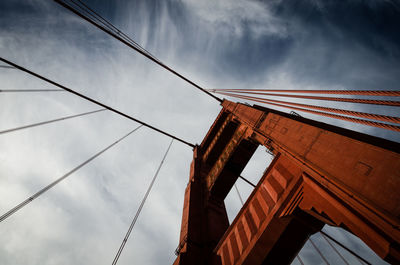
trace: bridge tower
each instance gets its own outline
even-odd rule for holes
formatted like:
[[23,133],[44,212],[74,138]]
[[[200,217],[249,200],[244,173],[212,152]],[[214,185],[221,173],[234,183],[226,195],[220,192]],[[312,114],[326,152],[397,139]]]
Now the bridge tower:
[[[378,255],[390,263],[400,264],[400,145],[394,142],[258,106],[250,106],[225,100],[221,103],[223,108],[201,144],[195,147],[188,185],[185,192],[185,196],[179,245],[176,252],[177,258],[173,265],[206,264],[222,265],[239,264],[290,264],[311,234],[321,230],[325,224],[344,228],[363,240]],[[225,198],[256,149],[259,145],[263,145],[273,152],[275,157],[233,222],[229,224],[224,202]]]

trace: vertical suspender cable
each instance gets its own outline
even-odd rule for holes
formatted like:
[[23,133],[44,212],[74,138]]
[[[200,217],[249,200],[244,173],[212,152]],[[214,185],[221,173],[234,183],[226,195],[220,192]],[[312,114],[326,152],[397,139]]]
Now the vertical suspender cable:
[[8,93],[27,92],[65,92],[64,90],[60,89],[0,89],[0,93]]
[[237,187],[236,183],[235,182],[234,186],[236,190],[237,194],[242,205],[243,207],[244,203],[243,200],[241,196]]
[[367,264],[368,265],[372,265],[372,264],[356,253],[338,241],[331,236],[324,232],[325,231],[320,231],[321,234],[326,236],[326,237],[334,242],[346,250],[353,255],[358,259]]
[[309,240],[312,245],[321,257],[326,264],[329,265],[330,265],[326,258],[324,257],[322,253],[314,243],[310,237]]
[[105,109],[99,109],[99,110],[88,112],[83,113],[75,115],[67,116],[60,118],[42,122],[32,124],[5,130],[0,131],[0,134],[10,133],[11,132],[20,130],[30,128],[47,124],[55,122],[69,119],[78,117],[95,113],[107,110]]
[[135,215],[124,238],[120,246],[112,263],[112,265],[118,264],[117,263],[119,258],[127,241],[136,222],[144,205],[149,194],[156,179],[163,164],[172,144],[174,139],[171,139],[171,141],[164,155],[158,168],[157,169],[155,174],[149,186]]
[[327,238],[324,234],[321,233],[322,236],[325,240],[331,247],[340,257],[346,265],[350,265],[346,260],[335,247]]
[[93,160],[112,147],[127,137],[141,127],[143,125],[139,125],[139,126],[130,132],[99,152],[70,171],[69,172],[53,182],[40,190],[33,195],[10,210],[1,216],[0,217],[0,222],[4,221],[6,219],[13,214],[44,193],[69,176]]
[[301,264],[302,265],[304,265],[304,263],[298,254],[297,256],[296,256],[299,261]]

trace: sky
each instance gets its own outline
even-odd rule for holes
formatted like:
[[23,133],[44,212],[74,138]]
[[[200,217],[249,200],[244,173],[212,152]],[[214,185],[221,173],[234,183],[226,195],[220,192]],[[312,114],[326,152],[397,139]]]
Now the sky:
[[[265,1],[223,0],[215,1],[175,0],[119,1],[91,0],[85,2],[165,63],[205,88],[359,89],[397,90],[400,79],[400,5],[399,1],[355,0],[333,1]],[[36,72],[192,143],[201,142],[221,108],[216,101],[148,60],[50,0],[1,0],[0,5],[0,56]],[[146,128],[141,128],[133,134],[0,224],[0,264],[111,264],[121,242],[171,139]],[[0,213],[3,213],[135,128],[138,124],[105,111],[87,116],[11,133],[0,135]],[[118,264],[171,264],[175,258],[174,251],[178,244],[184,193],[188,179],[192,149],[175,140]],[[0,130],[99,109],[99,107],[65,92],[42,93],[0,93]],[[0,89],[41,89],[54,87],[17,70],[0,68]],[[305,117],[400,142],[400,133],[299,113]],[[242,174],[255,183],[272,158],[260,147]],[[368,251],[358,239],[338,229],[324,228],[360,252],[375,264],[386,264]],[[399,111],[394,108],[342,103],[340,107],[397,116]],[[306,264],[323,264],[308,242],[300,253]],[[230,222],[240,208],[240,201],[235,193],[231,191],[226,200]],[[341,264],[319,236],[315,234],[314,239],[327,253],[332,264]],[[237,185],[244,199],[250,194],[252,188],[239,180]],[[336,103],[323,103],[327,106],[338,107]]]

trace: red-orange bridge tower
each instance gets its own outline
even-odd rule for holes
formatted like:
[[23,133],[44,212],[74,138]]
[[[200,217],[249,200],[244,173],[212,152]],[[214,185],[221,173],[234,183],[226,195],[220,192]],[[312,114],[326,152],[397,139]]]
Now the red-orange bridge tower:
[[[356,235],[381,257],[391,263],[400,263],[400,157],[399,153],[400,145],[397,143],[262,107],[245,105],[224,100],[222,104],[223,108],[200,146],[196,146],[185,196],[178,256],[174,264],[184,265],[189,264],[290,264],[311,234],[321,230],[324,224],[341,227]],[[233,222],[229,225],[224,200],[249,160],[259,145],[263,145],[273,152],[275,157]]]

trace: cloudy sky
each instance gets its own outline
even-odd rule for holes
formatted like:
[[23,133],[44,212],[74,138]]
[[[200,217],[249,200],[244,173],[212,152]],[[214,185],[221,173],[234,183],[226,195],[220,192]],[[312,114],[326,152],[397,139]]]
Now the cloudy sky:
[[[359,0],[345,1],[242,1],[149,0],[135,1],[90,0],[84,1],[169,66],[206,88],[358,89],[399,89],[400,73],[400,5],[398,1]],[[220,110],[216,101],[192,87],[50,0],[1,0],[0,5],[0,56],[23,66],[190,142],[199,144]],[[167,137],[145,128],[141,129],[0,224],[0,264],[110,264],[170,141]],[[106,111],[87,116],[26,130],[0,135],[0,215],[41,188],[69,171],[137,126],[133,122]],[[171,264],[175,258],[174,250],[178,244],[184,190],[187,183],[192,150],[179,142],[174,142],[158,178],[120,259],[119,264]],[[0,130],[94,110],[100,108],[64,91],[43,93],[0,93]],[[38,89],[54,87],[17,70],[0,68],[0,89]],[[399,133],[302,114],[307,117],[400,142]],[[255,182],[272,159],[260,148],[242,175]],[[384,264],[351,235],[327,228],[326,230],[361,253],[375,264]],[[341,104],[341,107],[398,116],[397,109]],[[302,259],[309,264],[323,264],[308,242],[301,252]],[[232,191],[226,201],[231,221],[240,207],[240,200]],[[238,180],[237,185],[243,197],[248,196],[252,189]],[[329,248],[318,235],[313,238],[328,252]],[[328,257],[332,264],[341,264],[330,250]]]

